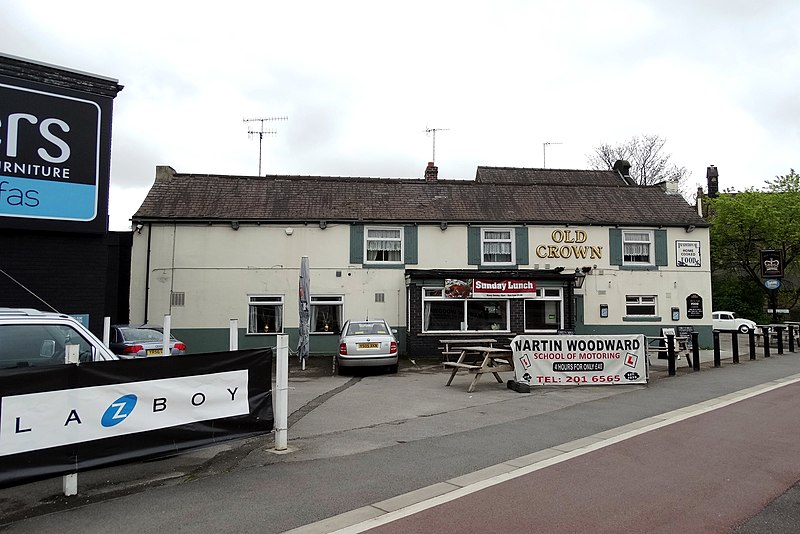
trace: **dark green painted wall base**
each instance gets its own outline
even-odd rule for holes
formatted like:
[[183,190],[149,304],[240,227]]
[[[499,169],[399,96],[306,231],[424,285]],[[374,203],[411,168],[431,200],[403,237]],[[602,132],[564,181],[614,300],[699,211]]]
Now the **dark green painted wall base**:
[[[225,351],[229,349],[229,330],[219,328],[217,329],[173,329],[173,335],[185,343],[190,354],[208,352]],[[662,325],[627,324],[623,325],[579,325],[575,329],[576,335],[603,335],[642,334],[648,337],[660,337]],[[310,339],[310,356],[329,356],[338,353],[338,334],[311,334]],[[247,335],[243,329],[239,329],[239,349],[276,347],[276,335]],[[708,326],[695,327],[699,334],[699,342],[702,349],[713,349],[712,327]],[[287,330],[290,354],[296,353],[299,334],[297,328]],[[406,328],[397,328],[398,332],[399,351],[402,356],[406,354],[405,340],[406,336]]]
[[[187,344],[187,353],[191,354],[229,350],[229,330],[220,328],[210,328],[206,329],[173,329],[172,334],[177,338]],[[335,334],[310,334],[310,355],[329,356],[338,353],[339,336]],[[238,341],[240,349],[275,347],[277,343],[277,335],[247,335],[245,329],[239,329]],[[299,332],[297,328],[287,329],[284,333],[289,336],[288,342],[290,353],[296,353],[299,336]],[[405,353],[404,341],[405,337],[405,329],[398,328],[398,334],[399,350],[401,354]]]
[[[635,323],[623,325],[605,325],[601,326],[595,325],[577,325],[575,331],[576,335],[589,335],[593,334],[604,335],[633,334],[642,334],[648,337],[661,337],[661,328],[665,328],[675,327],[672,325],[652,325],[636,324]],[[712,326],[698,326],[693,328],[699,333],[699,343],[701,349],[712,349],[713,345]]]

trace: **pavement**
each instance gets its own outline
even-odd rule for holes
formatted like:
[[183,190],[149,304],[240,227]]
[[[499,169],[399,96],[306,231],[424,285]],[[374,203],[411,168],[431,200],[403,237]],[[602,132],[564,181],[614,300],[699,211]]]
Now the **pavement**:
[[[766,363],[759,347],[756,363],[749,361],[747,341],[739,346],[741,364],[733,366],[729,342],[722,341],[722,368],[737,370],[737,377],[713,368],[713,350],[701,350],[701,372],[692,371],[684,358],[678,361],[674,378],[667,375],[667,360],[650,359],[650,383],[646,385],[604,386],[557,386],[533,387],[531,393],[518,393],[484,375],[473,393],[466,392],[472,376],[460,371],[449,388],[445,386],[450,371],[443,369],[440,358],[401,361],[400,371],[395,375],[365,371],[343,376],[334,373],[331,358],[311,358],[303,371],[293,358],[289,366],[289,417],[287,450],[276,452],[272,434],[222,443],[158,460],[103,468],[78,474],[78,496],[64,497],[60,477],[0,490],[0,526],[16,531],[38,531],[36,518],[61,517],[62,513],[114,501],[118,505],[131,496],[143,496],[152,490],[188,488],[190,482],[218,480],[279,464],[300,466],[315,465],[314,461],[355,456],[372,451],[391,450],[402,444],[425,444],[464,435],[487,428],[511,428],[531,418],[550,416],[578,407],[632,393],[648,394],[656,384],[669,384],[670,389],[690,386],[689,377],[703,375],[704,388],[658,401],[664,410],[678,406],[761,380],[743,368]],[[316,510],[305,518],[281,519],[279,532],[330,516],[331,510]],[[473,458],[458,467],[464,475],[485,468],[493,458]],[[800,373],[800,353],[779,355],[773,347],[773,359],[791,367],[795,360]],[[641,416],[619,413],[603,424],[610,427]],[[330,527],[324,525],[297,532],[324,532]],[[648,406],[647,413],[659,413],[660,406]],[[367,495],[378,497],[380,492],[373,488]],[[410,480],[397,490],[419,483]],[[771,373],[788,373],[773,367]],[[359,501],[354,496],[352,505],[355,510]],[[767,372],[762,380],[775,379]],[[580,436],[576,428],[570,435]]]

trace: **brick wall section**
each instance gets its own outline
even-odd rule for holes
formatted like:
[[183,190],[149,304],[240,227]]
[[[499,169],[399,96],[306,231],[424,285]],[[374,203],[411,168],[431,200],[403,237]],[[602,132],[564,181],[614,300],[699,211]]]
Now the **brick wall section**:
[[[0,268],[58,311],[69,314],[90,314],[90,331],[101,337],[103,328],[103,318],[108,315],[113,323],[126,323],[129,319],[129,297],[132,232],[110,232],[104,235],[79,234],[14,230],[0,230]],[[52,311],[48,306],[0,272],[0,307],[21,307]]]

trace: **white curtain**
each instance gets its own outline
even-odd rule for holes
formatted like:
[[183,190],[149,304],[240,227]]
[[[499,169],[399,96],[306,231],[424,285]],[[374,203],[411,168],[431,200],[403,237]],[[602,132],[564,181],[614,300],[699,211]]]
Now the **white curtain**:
[[484,260],[492,262],[507,261],[511,261],[511,244],[507,242],[486,242],[484,245]]

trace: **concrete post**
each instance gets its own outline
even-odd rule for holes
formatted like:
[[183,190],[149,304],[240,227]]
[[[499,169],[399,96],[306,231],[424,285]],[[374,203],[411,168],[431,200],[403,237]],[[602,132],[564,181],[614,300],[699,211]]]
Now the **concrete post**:
[[[72,496],[77,495],[77,491],[78,477],[77,472],[62,476],[62,488],[64,496]],[[79,345],[70,344],[65,347],[66,352],[65,355],[65,364],[79,364]]]
[[170,347],[171,318],[171,315],[166,314],[168,315],[164,315],[163,333],[162,348],[162,356],[168,356],[171,354]]
[[282,334],[277,336],[276,384],[275,405],[275,449],[279,451],[287,450],[288,412],[288,335]]
[[102,340],[105,346],[108,347],[110,343],[110,325],[111,317],[104,317],[103,336]]
[[238,319],[229,319],[229,350],[234,351],[238,350]]

